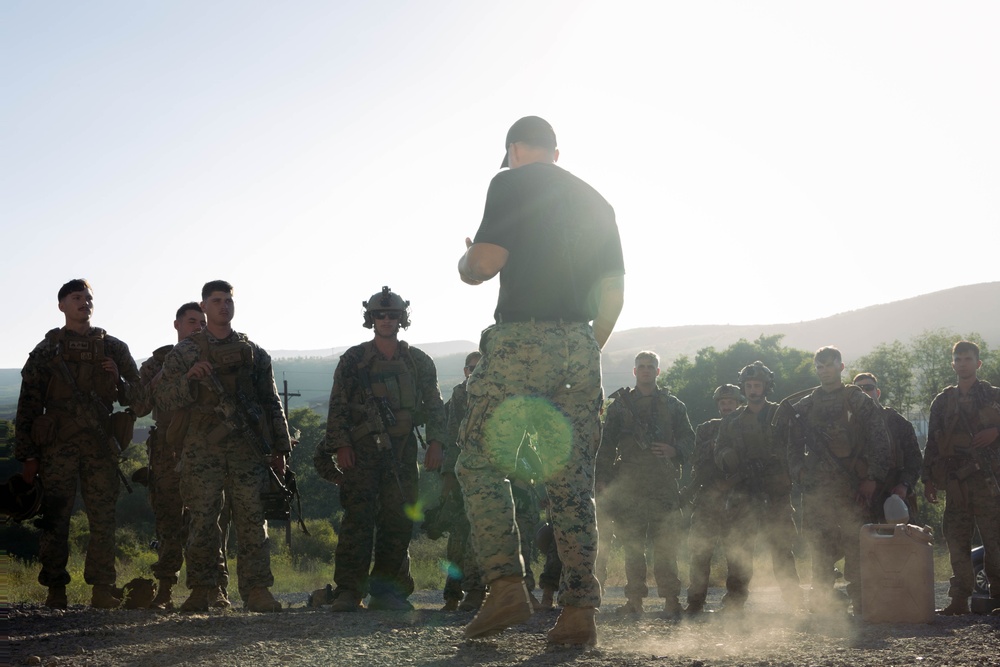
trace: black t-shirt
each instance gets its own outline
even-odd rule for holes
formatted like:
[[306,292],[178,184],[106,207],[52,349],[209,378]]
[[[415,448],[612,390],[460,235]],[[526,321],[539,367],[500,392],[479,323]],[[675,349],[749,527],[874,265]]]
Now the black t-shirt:
[[524,321],[533,318],[540,321],[557,320],[589,322],[597,316],[599,282],[605,277],[625,275],[620,238],[613,209],[599,193],[582,180],[553,164],[543,162],[530,164],[497,174],[490,183],[483,219],[475,238],[475,243],[492,243],[509,251],[508,261],[500,272],[500,290],[495,316],[498,322]]

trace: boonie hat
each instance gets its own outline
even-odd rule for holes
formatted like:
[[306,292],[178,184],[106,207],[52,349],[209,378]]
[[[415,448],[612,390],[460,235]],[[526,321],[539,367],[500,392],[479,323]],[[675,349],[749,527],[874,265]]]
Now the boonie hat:
[[508,130],[504,146],[505,153],[500,167],[505,168],[509,167],[507,151],[512,143],[522,142],[529,145],[550,150],[555,150],[557,146],[556,137],[552,126],[545,120],[537,116],[527,116],[516,121]]

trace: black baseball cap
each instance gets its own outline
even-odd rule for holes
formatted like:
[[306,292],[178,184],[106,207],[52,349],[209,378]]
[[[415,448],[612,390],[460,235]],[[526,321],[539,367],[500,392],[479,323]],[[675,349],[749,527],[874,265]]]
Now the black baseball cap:
[[535,147],[555,150],[557,146],[556,137],[552,126],[545,120],[537,116],[527,116],[516,121],[508,130],[504,146],[505,152],[500,168],[508,167],[508,159],[507,150],[512,143],[522,142]]

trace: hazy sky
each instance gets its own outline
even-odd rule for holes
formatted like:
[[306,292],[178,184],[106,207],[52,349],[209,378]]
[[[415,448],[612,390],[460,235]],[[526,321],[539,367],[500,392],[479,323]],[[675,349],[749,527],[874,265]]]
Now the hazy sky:
[[715,323],[767,323],[805,320],[998,277],[997,224],[1000,220],[1000,2],[589,2],[583,1],[421,2],[124,2],[0,2],[0,275],[8,295],[0,367],[19,367],[46,330],[63,324],[55,293],[68,278],[87,277],[97,293],[94,323],[126,341],[138,359],[173,339],[172,314],[210,279],[223,278],[236,285],[236,326],[268,349],[319,349],[356,343],[371,336],[361,325],[361,302],[386,284],[412,302],[411,343],[477,338],[492,317],[497,285],[465,286],[455,265],[480,220],[486,188],[502,157],[505,131],[520,115],[539,114],[554,124],[564,167],[596,186],[616,208],[626,258],[626,304],[618,328]]

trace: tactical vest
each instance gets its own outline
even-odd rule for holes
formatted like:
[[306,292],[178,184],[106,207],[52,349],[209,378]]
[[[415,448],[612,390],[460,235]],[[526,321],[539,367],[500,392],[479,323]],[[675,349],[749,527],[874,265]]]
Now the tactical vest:
[[393,437],[407,437],[412,431],[415,424],[415,414],[420,402],[417,385],[417,381],[408,347],[404,340],[399,342],[399,358],[392,360],[384,360],[377,357],[374,345],[358,365],[359,370],[368,366],[373,395],[380,400],[385,399],[393,414],[395,424],[385,423],[386,432]]
[[71,384],[65,380],[60,365],[60,359],[64,362],[79,391],[86,395],[93,391],[106,406],[108,416],[117,398],[117,378],[103,369],[103,363],[107,357],[105,353],[105,339],[106,333],[103,329],[92,328],[86,336],[70,334],[63,328],[51,330],[46,335],[46,339],[52,347],[54,354],[49,364],[51,371],[51,377],[46,390],[45,407],[58,413],[74,413],[76,392]]
[[808,426],[816,436],[816,446],[825,447],[834,457],[841,459],[850,459],[861,452],[861,441],[857,436],[852,414],[850,410],[848,397],[850,391],[861,391],[856,387],[849,385],[843,391],[831,392],[815,392],[812,396],[812,405],[807,418]]
[[[243,334],[237,334],[237,340],[230,342],[210,345],[207,336],[204,332],[197,332],[189,337],[200,347],[200,361],[209,361],[220,382],[227,393],[235,397],[239,391],[252,401],[256,401],[256,396],[251,375],[254,363],[254,351]],[[219,397],[212,391],[203,385],[199,385],[195,405],[198,412],[214,411],[214,407],[219,404]]]
[[982,404],[973,393],[961,398],[957,386],[951,386],[944,390],[946,402],[945,432],[939,434],[939,455],[944,458],[961,455],[968,455],[974,433],[995,426],[1000,427],[1000,406],[995,402]]

